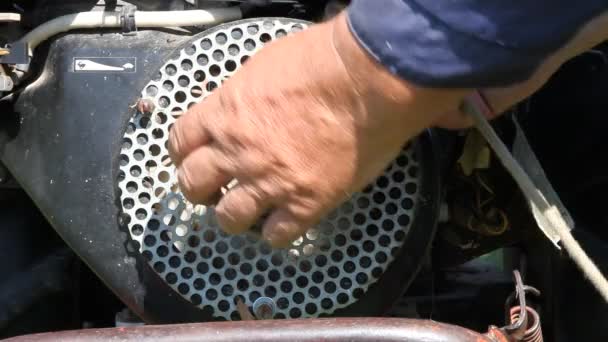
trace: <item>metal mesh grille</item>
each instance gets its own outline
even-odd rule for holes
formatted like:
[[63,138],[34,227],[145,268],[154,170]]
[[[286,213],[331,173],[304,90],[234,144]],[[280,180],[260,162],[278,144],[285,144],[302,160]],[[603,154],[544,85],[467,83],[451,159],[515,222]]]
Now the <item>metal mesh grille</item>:
[[277,317],[315,317],[352,304],[380,277],[394,258],[408,233],[418,195],[418,165],[411,148],[405,148],[399,156],[373,184],[354,196],[299,239],[288,249],[274,249],[251,233],[233,236],[223,233],[218,227],[212,207],[194,206],[183,198],[177,187],[174,166],[165,162],[168,158],[167,143],[169,129],[179,115],[206,96],[217,87],[266,42],[305,28],[307,23],[286,19],[258,19],[226,24],[205,33],[164,65],[156,76],[142,91],[142,96],[153,101],[156,110],[149,114],[136,113],[129,122],[122,143],[118,184],[122,206],[122,219],[152,267],[175,291],[195,305],[219,318],[237,319],[236,298],[241,298],[249,307],[260,296],[270,297],[276,302]]

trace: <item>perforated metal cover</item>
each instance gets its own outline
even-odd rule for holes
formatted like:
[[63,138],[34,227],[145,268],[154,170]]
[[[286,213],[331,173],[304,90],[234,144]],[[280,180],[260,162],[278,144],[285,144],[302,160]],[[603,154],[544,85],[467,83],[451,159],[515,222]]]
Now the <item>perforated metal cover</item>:
[[334,312],[355,302],[383,274],[401,247],[409,230],[418,198],[418,165],[411,148],[405,148],[376,182],[354,196],[299,239],[288,249],[274,250],[253,234],[230,236],[219,230],[212,207],[194,206],[185,200],[177,187],[174,166],[168,163],[167,139],[170,127],[180,114],[205,97],[228,77],[250,56],[262,47],[263,43],[305,28],[306,22],[289,19],[254,19],[225,24],[205,32],[164,65],[157,75],[142,91],[142,97],[151,99],[156,106],[152,114],[136,113],[129,122],[122,143],[118,184],[123,212],[122,219],[152,267],[175,291],[195,305],[219,318],[238,319],[235,302],[239,296],[250,307],[259,296],[270,297],[276,302],[277,317],[313,317]]

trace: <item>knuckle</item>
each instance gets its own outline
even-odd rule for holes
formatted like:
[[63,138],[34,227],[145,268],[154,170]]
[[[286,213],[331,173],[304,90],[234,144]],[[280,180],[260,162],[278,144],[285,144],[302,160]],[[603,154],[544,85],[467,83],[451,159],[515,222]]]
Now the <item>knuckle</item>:
[[283,245],[288,243],[293,240],[299,236],[299,227],[295,222],[291,221],[280,221],[282,222],[277,222],[274,226],[270,227],[270,233],[274,242],[278,243]]
[[239,189],[229,191],[225,197],[220,202],[216,208],[216,213],[218,220],[226,230],[234,233],[243,231],[249,228],[257,219],[260,214],[260,200],[255,198],[250,195],[249,190],[242,188],[237,188]]
[[216,206],[215,213],[219,221],[222,228],[227,228],[228,230],[232,230],[238,221],[230,205],[226,203],[226,200],[220,200],[220,203]]
[[272,227],[270,227],[274,236],[282,240],[286,238],[290,233],[291,227],[284,222],[278,222]]
[[[203,134],[208,134],[211,125],[211,121],[207,120],[204,114],[206,111],[203,109],[197,107],[196,109],[188,113],[187,115],[190,115],[192,119],[191,123],[191,127],[185,128],[183,129],[190,129],[194,131],[198,131],[198,133]],[[203,105],[205,103],[199,103],[199,105]]]
[[232,113],[237,111],[240,103],[239,98],[241,97],[236,94],[237,91],[232,86],[228,86],[222,88],[216,92],[217,99],[220,107],[224,112],[228,112]]

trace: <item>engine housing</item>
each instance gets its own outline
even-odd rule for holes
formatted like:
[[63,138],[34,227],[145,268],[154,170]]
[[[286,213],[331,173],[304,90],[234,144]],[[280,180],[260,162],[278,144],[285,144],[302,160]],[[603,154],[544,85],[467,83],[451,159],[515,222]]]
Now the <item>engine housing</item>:
[[[273,297],[279,309],[278,318],[329,315],[377,315],[383,313],[405,289],[416,273],[430,245],[435,229],[439,196],[439,184],[432,132],[428,132],[404,150],[383,176],[323,221],[316,233],[321,239],[306,236],[289,250],[273,251],[252,236],[240,237],[241,246],[208,221],[212,216],[199,214],[171,187],[172,169],[163,165],[169,126],[175,119],[170,109],[183,109],[202,99],[264,43],[294,28],[301,29],[306,23],[290,19],[262,18],[220,25],[192,37],[157,31],[141,31],[134,37],[115,33],[93,34],[67,34],[53,41],[48,48],[48,56],[35,81],[0,106],[13,109],[3,117],[0,157],[62,237],[118,296],[146,321],[162,323],[236,318],[234,299],[240,296],[249,307],[260,296]],[[162,221],[169,212],[153,211],[152,205],[159,203],[178,217],[187,209],[201,224],[202,230],[195,231],[192,218],[169,224]],[[137,111],[134,105],[142,96],[153,100],[157,110],[149,115]],[[253,248],[257,259],[238,263],[238,277],[226,276],[236,253],[242,261]],[[163,197],[156,187],[145,190],[150,177],[156,184],[165,183]],[[163,229],[147,229],[151,219],[157,220]],[[198,71],[204,72],[208,79],[198,86]],[[314,286],[320,274],[326,279],[322,286]],[[367,258],[377,267],[359,266]],[[188,251],[195,254],[195,264],[187,259]],[[247,275],[241,268],[245,264],[254,271]],[[242,38],[234,38],[235,28],[241,29]],[[203,280],[207,287],[198,289],[197,279]],[[161,182],[161,172],[167,172],[167,182]],[[324,255],[326,263],[317,262],[318,255]],[[247,53],[251,40],[257,44]],[[282,288],[286,276],[293,278]],[[180,102],[180,106],[169,106],[171,101]],[[150,161],[155,161],[155,170],[150,170]],[[239,59],[232,58],[236,46]],[[322,240],[331,246],[324,251]],[[145,142],[137,137],[146,132]]]

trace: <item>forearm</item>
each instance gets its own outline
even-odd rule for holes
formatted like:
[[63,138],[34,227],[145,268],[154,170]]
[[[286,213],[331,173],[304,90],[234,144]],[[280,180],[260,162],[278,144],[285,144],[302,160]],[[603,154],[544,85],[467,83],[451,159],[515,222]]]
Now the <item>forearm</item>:
[[360,118],[361,124],[367,125],[374,120],[374,116],[379,114],[374,112],[378,108],[382,108],[383,113],[405,117],[403,131],[405,139],[410,139],[424,129],[432,125],[440,115],[458,106],[459,102],[472,89],[464,88],[433,88],[419,86],[408,80],[398,77],[366,51],[360,44],[349,28],[345,13],[332,20],[334,48],[352,80],[351,86],[355,88],[361,98],[366,100],[364,106],[370,109],[368,117]]
[[512,85],[527,80],[546,58],[568,43],[582,27],[608,10],[608,4],[603,0],[586,0],[573,4],[567,0],[503,1],[468,0],[446,2],[442,0],[390,0],[376,1],[354,0],[348,10],[349,20],[352,31],[366,50],[393,73],[401,78],[422,86],[433,87],[492,87]]
[[527,97],[542,86],[561,65],[570,59],[590,49],[608,39],[608,13],[604,13],[588,22],[565,44],[549,55],[526,81],[506,88],[485,89],[485,95],[490,98],[493,109],[497,112],[501,112],[507,109],[511,106]]

